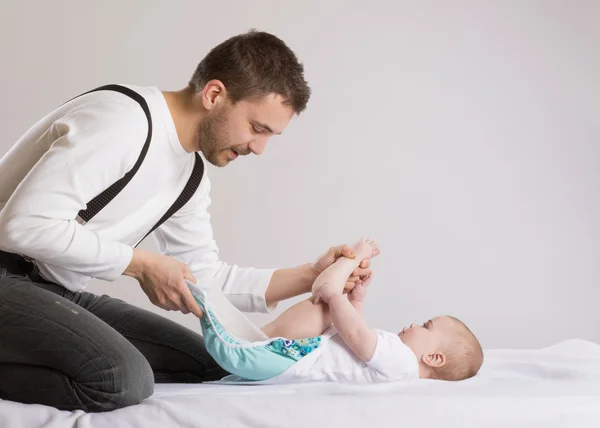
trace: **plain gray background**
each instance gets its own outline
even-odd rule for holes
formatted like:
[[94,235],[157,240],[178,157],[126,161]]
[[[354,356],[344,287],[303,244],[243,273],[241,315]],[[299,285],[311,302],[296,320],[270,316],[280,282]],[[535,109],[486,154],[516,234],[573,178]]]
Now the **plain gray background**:
[[[445,313],[459,317],[473,329],[485,347],[540,347],[573,337],[600,342],[600,78],[600,1],[474,1],[430,2],[396,1],[329,2],[235,1],[101,1],[3,1],[0,5],[0,126],[0,154],[4,154],[29,126],[62,102],[79,93],[108,82],[157,86],[164,90],[178,89],[186,85],[198,61],[214,46],[229,37],[255,27],[283,38],[303,61],[313,94],[307,111],[292,122],[283,135],[272,139],[263,156],[244,158],[223,169],[209,168],[213,183],[213,225],[223,260],[243,266],[286,267],[311,261],[329,246],[354,241],[364,234],[379,240],[384,253],[373,261],[375,275],[365,313],[372,326],[392,330]],[[91,291],[111,294],[160,313],[199,331],[196,318],[154,308],[134,281],[124,277],[113,283],[93,282]],[[287,302],[271,315],[252,315],[254,321],[262,324],[288,306]],[[142,246],[155,248],[151,238]]]

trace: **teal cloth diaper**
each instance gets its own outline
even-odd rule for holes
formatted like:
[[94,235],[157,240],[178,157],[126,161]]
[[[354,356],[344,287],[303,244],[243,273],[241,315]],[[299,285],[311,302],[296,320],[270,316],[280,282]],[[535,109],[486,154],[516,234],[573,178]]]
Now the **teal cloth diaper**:
[[[214,301],[208,298],[206,290],[188,285],[205,315],[200,322],[206,348],[209,353],[221,367],[230,373],[246,380],[259,381],[269,379],[283,373],[295,363],[318,347],[321,343],[321,336],[297,340],[292,340],[284,338],[269,338],[256,327],[236,308],[232,304],[224,302],[222,298]],[[234,332],[224,326],[220,318],[227,320],[228,326],[233,328],[242,334],[246,332],[247,338],[236,336]],[[211,290],[211,298],[216,291]],[[239,325],[242,323],[249,323],[252,325]]]

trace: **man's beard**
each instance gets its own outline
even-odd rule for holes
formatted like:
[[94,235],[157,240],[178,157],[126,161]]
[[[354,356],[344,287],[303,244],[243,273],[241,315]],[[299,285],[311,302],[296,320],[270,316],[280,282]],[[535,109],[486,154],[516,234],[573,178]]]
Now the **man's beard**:
[[226,129],[226,112],[222,110],[211,115],[207,115],[200,124],[198,135],[200,149],[207,160],[212,164],[218,167],[222,167],[228,165],[228,160],[223,157],[223,152],[228,150],[229,142],[229,134]]

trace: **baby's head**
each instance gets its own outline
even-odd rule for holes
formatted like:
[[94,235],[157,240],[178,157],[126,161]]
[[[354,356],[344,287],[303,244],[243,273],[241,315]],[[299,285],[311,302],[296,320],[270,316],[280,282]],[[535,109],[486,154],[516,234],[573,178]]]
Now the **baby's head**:
[[421,325],[412,324],[409,328],[404,328],[399,334],[400,339],[413,351],[419,361],[419,377],[446,380],[463,380],[474,376],[480,368],[483,362],[483,352],[478,340],[465,324],[455,318],[448,316],[439,316]]

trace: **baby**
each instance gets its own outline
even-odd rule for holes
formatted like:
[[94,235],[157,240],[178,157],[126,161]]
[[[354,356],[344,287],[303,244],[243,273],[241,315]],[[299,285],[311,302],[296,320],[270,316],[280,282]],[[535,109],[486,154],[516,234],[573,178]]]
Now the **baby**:
[[379,255],[378,245],[370,239],[362,239],[353,247],[356,258],[341,258],[319,275],[313,285],[313,297],[291,307],[275,320],[261,329],[270,337],[284,337],[290,339],[312,338],[318,336],[322,339],[319,344],[280,376],[286,381],[303,380],[323,381],[380,382],[424,378],[454,381],[467,379],[475,375],[481,367],[483,360],[482,348],[473,333],[458,319],[448,316],[438,316],[421,325],[412,324],[397,334],[370,328],[362,317],[362,308],[370,278],[359,284],[348,294],[343,293],[345,282],[361,260]]

